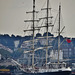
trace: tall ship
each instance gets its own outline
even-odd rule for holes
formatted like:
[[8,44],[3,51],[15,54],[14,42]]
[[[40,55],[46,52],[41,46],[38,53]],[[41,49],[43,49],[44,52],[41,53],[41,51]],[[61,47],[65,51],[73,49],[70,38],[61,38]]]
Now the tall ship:
[[[33,11],[27,12],[28,13],[32,13],[33,15],[32,20],[26,20],[23,22],[32,22],[32,26],[31,29],[25,30],[23,31],[25,32],[30,31],[34,32],[32,34],[33,37],[32,40],[29,41],[32,41],[32,50],[30,51],[24,51],[24,53],[26,53],[31,52],[32,54],[32,62],[31,66],[27,67],[19,68],[22,70],[23,70],[25,75],[70,75],[71,74],[71,70],[70,67],[66,66],[66,63],[62,61],[60,61],[60,45],[61,47],[60,39],[60,35],[64,28],[61,30],[60,29],[60,23],[61,25],[60,20],[61,16],[60,18],[61,8],[61,4],[59,4],[59,8],[58,17],[59,15],[58,22],[58,33],[57,31],[58,35],[58,49],[56,53],[56,59],[57,57],[56,61],[50,61],[48,60],[49,56],[48,58],[48,52],[49,48],[53,47],[50,45],[49,46],[48,40],[49,42],[49,37],[51,36],[48,35],[49,27],[52,27],[53,29],[54,24],[53,26],[52,21],[49,23],[49,20],[52,20],[53,17],[51,14],[49,18],[49,11],[53,10],[51,9],[53,8],[49,8],[49,0],[45,0],[47,1],[47,8],[42,9],[42,10],[46,10],[46,17],[42,18],[38,19],[40,20],[35,20],[35,14],[39,12],[37,11],[35,11],[35,0],[33,0]],[[46,45],[43,47],[42,47],[35,49],[35,44],[34,46],[35,40],[39,40],[40,39],[35,39],[35,30],[40,30],[42,28],[46,28],[46,37],[45,35],[46,41]],[[46,54],[45,57],[45,63],[43,68],[43,66],[39,67],[36,67],[35,64],[36,64],[35,61],[35,51],[41,50],[40,49],[44,50],[42,49],[44,49],[46,53],[44,54]],[[37,26],[36,28],[35,23],[35,22],[39,22],[41,19],[45,19],[46,21],[44,26]],[[45,38],[43,37],[38,37],[41,38]]]

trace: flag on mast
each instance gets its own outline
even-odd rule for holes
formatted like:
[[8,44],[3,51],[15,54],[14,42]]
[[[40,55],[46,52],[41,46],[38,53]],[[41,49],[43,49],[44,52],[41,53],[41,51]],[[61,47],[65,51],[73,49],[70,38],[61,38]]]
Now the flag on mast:
[[66,39],[67,42],[70,43],[72,42],[71,39]]

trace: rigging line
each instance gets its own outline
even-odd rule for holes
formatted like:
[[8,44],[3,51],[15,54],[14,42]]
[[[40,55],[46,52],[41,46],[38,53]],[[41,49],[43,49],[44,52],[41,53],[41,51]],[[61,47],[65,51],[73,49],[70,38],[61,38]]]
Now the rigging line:
[[73,47],[73,43],[71,42],[72,47]]
[[[24,32],[24,35],[26,35],[26,32]],[[25,24],[26,26],[26,21]]]
[[[41,8],[43,8],[45,6],[46,2],[46,0],[45,1]],[[38,14],[42,13],[41,12],[41,10],[40,10]]]
[[53,49],[54,50],[57,40],[54,39],[55,41]]
[[[53,10],[51,11],[59,11],[57,10],[53,8],[52,7]],[[52,0],[50,0],[50,6],[51,8],[51,4]]]
[[[46,17],[45,22],[46,24],[45,25],[46,27],[47,25],[46,26],[47,22],[47,18]],[[47,16],[47,13],[44,15]],[[45,28],[44,29],[45,31]],[[46,30],[46,32],[47,32],[47,31]]]
[[[43,23],[45,19],[43,19],[41,25],[42,27],[43,25]],[[46,15],[46,14],[45,13],[45,15]]]
[[[44,21],[44,18],[41,25],[41,27]],[[46,12],[45,15],[46,17]]]
[[[43,8],[46,2],[47,1],[45,1],[42,7]],[[41,25],[42,27],[43,24],[44,18],[42,22]],[[41,13],[41,10],[40,11]]]
[[49,4],[51,8],[51,0],[49,0]]
[[[63,16],[61,15],[62,20],[63,24],[62,22],[63,26],[65,26],[64,23]],[[65,30],[65,36],[67,36],[66,29]]]
[[[55,25],[58,15],[58,12],[57,14],[53,25]],[[53,26],[51,31],[52,33],[53,30]]]
[[[51,15],[52,17],[52,12],[51,14],[52,9],[50,9],[50,17]],[[50,4],[50,8],[51,8],[51,1],[48,3]]]
[[[36,25],[38,28],[39,23],[38,21]],[[38,30],[38,34],[40,31],[41,30]]]
[[[53,50],[55,46],[57,41],[58,40],[54,39],[55,41],[55,43],[53,48]],[[65,41],[65,39],[60,43],[60,47],[64,41]]]
[[45,6],[46,2],[46,0],[45,1],[42,7],[43,8]]
[[[50,10],[50,16],[52,16],[52,9],[51,9]],[[53,23],[52,18],[50,19],[50,23]],[[50,8],[51,8],[51,2],[50,0]],[[51,29],[51,33],[53,28],[53,26]]]
[[[31,29],[32,27],[32,23],[30,22],[28,25],[27,30],[29,27],[29,25]],[[33,33],[29,31],[28,31],[28,34],[32,33],[31,34]],[[31,21],[32,20],[33,17],[31,17]]]
[[53,10],[53,12],[57,12],[59,11],[53,8],[52,12]]
[[[41,24],[42,27],[44,20],[44,19],[43,20]],[[41,28],[40,30],[42,31]]]
[[[37,28],[39,24],[39,23],[38,21],[36,24]],[[36,14],[36,20],[37,18],[37,12]],[[39,29],[38,32],[39,34]]]
[[61,13],[61,17],[63,25],[64,25],[63,17]]
[[[31,23],[26,23],[25,21],[25,25],[27,25],[27,30],[29,28],[30,24]],[[26,35],[26,32],[24,32],[24,35]],[[28,33],[28,32],[27,31],[27,33]]]

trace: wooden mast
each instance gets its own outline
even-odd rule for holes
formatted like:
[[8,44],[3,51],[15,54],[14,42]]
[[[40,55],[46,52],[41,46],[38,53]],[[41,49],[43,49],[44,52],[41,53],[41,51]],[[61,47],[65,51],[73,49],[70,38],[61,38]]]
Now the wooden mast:
[[46,45],[46,69],[47,67],[48,58],[47,60],[48,57],[48,29],[49,27],[53,27],[54,25],[53,26],[51,22],[49,26],[49,18],[53,19],[52,18],[54,17],[50,15],[50,18],[49,16],[49,9],[51,12],[51,8],[49,8],[49,0],[47,0],[47,8],[40,9],[42,10],[46,10],[47,16],[43,18],[39,18],[42,19],[46,19],[46,26],[42,26],[42,27],[46,27],[46,33],[47,31],[46,40],[47,38]]
[[34,28],[35,30],[34,25],[35,13],[35,0],[33,0],[33,51],[32,62],[32,67],[34,70]]
[[33,49],[32,47],[33,51],[31,52],[33,52],[32,57],[32,67],[34,70],[34,52],[35,48],[34,47],[34,32],[35,30],[39,30],[40,29],[35,29],[35,21],[39,22],[38,21],[40,20],[35,20],[35,13],[38,13],[38,11],[35,11],[35,0],[33,0],[33,11],[29,12],[25,12],[28,13],[33,13],[33,19],[31,20],[26,20],[23,22],[33,22],[33,24],[32,29],[26,30],[24,30],[24,32],[29,31],[33,31]]
[[60,32],[61,34],[60,29],[60,17],[61,9],[61,5],[59,3],[59,23],[58,34],[58,65],[59,63],[59,58],[60,46]]
[[[46,19],[46,26],[40,26],[39,28],[44,27],[46,27],[47,32],[46,30],[47,33],[46,38],[47,38],[46,45],[46,69],[47,67],[47,63],[48,59],[47,61],[48,55],[48,27],[53,27],[55,25],[51,25],[51,22],[49,26],[49,22],[48,18],[50,18],[52,19],[54,17],[51,16],[49,17],[49,9],[50,9],[51,12],[51,8],[49,8],[49,1],[50,0],[47,0],[47,8],[42,9],[42,10],[46,10],[47,12],[47,16],[43,18],[39,18],[42,19]],[[35,20],[35,12],[38,13],[38,11],[35,11],[35,0],[33,0],[33,11],[31,12],[26,12],[29,13],[33,13],[33,20],[26,20],[23,22],[33,22],[33,27],[33,29],[28,30],[24,30],[24,32],[29,31],[33,31],[33,49],[32,62],[32,67],[34,70],[34,50],[35,52],[34,43],[34,31],[36,30],[40,30],[38,29],[34,29],[38,27],[35,27],[34,24],[35,26],[35,21],[39,21],[37,20]]]
[[47,67],[47,63],[48,59],[47,61],[48,55],[48,12],[49,4],[49,0],[47,0],[47,28],[46,26],[47,30],[47,37],[46,48],[46,69]]

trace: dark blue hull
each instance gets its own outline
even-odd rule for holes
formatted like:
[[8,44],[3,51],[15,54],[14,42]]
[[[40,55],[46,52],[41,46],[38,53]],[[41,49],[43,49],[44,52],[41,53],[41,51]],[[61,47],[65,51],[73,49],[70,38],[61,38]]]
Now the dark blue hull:
[[0,73],[0,75],[11,75],[11,73]]
[[38,73],[26,73],[23,75],[71,75],[71,71],[59,71],[57,72],[50,72]]

